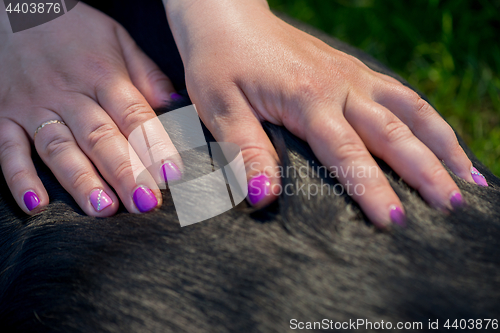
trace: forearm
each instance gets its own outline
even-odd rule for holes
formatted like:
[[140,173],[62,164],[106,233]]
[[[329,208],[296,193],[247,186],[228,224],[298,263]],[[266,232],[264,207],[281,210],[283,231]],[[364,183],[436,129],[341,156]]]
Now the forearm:
[[188,57],[191,51],[198,45],[202,47],[203,43],[208,41],[213,42],[220,36],[228,35],[232,26],[237,24],[243,20],[251,19],[252,14],[271,14],[266,0],[163,0],[169,23],[177,45],[183,60]]

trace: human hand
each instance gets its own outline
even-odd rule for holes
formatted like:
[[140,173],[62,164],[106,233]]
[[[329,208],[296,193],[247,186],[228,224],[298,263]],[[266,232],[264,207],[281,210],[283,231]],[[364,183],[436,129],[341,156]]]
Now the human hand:
[[[241,146],[249,182],[249,201],[259,207],[268,204],[280,193],[279,178],[274,171],[278,163],[277,154],[260,123],[265,121],[284,126],[301,139],[307,141],[320,161],[331,170],[336,170],[341,183],[352,188],[360,185],[365,191],[350,193],[373,223],[381,228],[392,223],[404,224],[405,215],[401,202],[371,155],[381,158],[432,205],[442,209],[452,209],[463,204],[463,199],[457,186],[439,160],[443,160],[455,174],[472,183],[471,169],[472,164],[460,146],[452,129],[420,95],[392,78],[373,71],[356,58],[334,49],[317,39],[283,22],[271,13],[265,1],[204,0],[165,0],[167,15],[185,66],[187,88],[202,120],[218,141],[233,142]],[[362,169],[364,177],[357,176]]]
[[[174,90],[170,81],[159,69],[137,46],[122,26],[102,13],[80,2],[72,11],[57,19],[35,28],[13,34],[6,29],[6,13],[0,20],[4,29],[0,34],[0,163],[9,188],[20,207],[28,214],[33,214],[49,203],[48,195],[34,168],[30,152],[30,142],[38,128],[34,146],[44,162],[52,171],[60,183],[72,196],[87,215],[112,216],[120,206],[112,187],[129,212],[146,212],[161,204],[161,194],[157,185],[166,176],[171,180],[179,177],[182,164],[172,143],[160,123],[148,122],[151,152],[135,148],[135,154],[129,155],[129,144],[127,139],[133,130],[156,116],[152,108],[166,104]],[[150,152],[165,162],[164,168],[145,172],[144,160]],[[42,128],[38,127],[50,120],[59,121],[47,124]],[[136,180],[133,173],[142,175]]]

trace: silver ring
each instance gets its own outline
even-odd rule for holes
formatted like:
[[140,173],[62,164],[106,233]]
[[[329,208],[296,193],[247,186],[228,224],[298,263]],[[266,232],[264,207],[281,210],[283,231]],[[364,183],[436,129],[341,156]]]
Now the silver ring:
[[50,120],[41,124],[36,130],[34,134],[34,136],[33,140],[35,140],[36,136],[41,129],[47,125],[54,124],[61,124],[67,126],[64,121],[58,120]]

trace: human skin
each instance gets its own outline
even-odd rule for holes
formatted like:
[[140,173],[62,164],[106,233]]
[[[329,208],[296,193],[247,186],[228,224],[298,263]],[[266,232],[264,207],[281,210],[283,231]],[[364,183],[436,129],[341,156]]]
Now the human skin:
[[[148,211],[161,204],[161,193],[157,185],[161,180],[162,170],[148,170],[141,161],[147,152],[138,150],[129,154],[129,140],[132,131],[149,120],[154,132],[149,143],[158,156],[182,168],[182,161],[176,155],[176,150],[163,128],[157,128],[154,122],[156,118],[153,108],[163,105],[175,91],[170,81],[138,47],[122,26],[107,16],[80,2],[74,9],[59,18],[29,30],[13,33],[8,25],[6,12],[1,10],[0,23],[0,163],[9,188],[20,207],[28,214],[36,213],[49,203],[49,197],[35,170],[31,157],[31,145],[86,214],[100,217],[113,215],[119,207],[119,198],[130,212],[139,213]],[[34,139],[34,133],[40,125],[51,120],[65,121],[67,127],[57,122],[43,126]]]
[[250,186],[263,190],[261,194],[250,197],[251,203],[261,208],[276,199],[280,183],[279,172],[275,172],[279,159],[260,122],[266,121],[284,126],[301,139],[307,141],[318,158],[325,166],[338,169],[379,170],[366,177],[353,177],[351,173],[337,175],[340,182],[347,186],[363,185],[365,192],[352,195],[372,222],[381,228],[393,223],[404,224],[404,208],[371,154],[381,158],[389,165],[432,206],[444,210],[450,210],[464,204],[459,189],[442,164],[441,160],[459,177],[469,182],[474,181],[471,175],[472,164],[460,146],[452,129],[420,95],[392,78],[373,71],[356,58],[334,49],[317,39],[285,23],[273,14],[264,0],[164,0],[168,20],[185,67],[187,88],[202,120],[217,140],[236,143],[241,147]]
[[[260,208],[275,199],[280,180],[273,171],[279,163],[276,153],[259,123],[265,120],[284,126],[309,143],[324,165],[348,168],[379,168],[367,151],[382,158],[433,205],[445,209],[462,204],[458,189],[437,158],[442,159],[456,174],[468,181],[472,181],[469,161],[458,144],[451,128],[418,96],[395,80],[370,70],[356,59],[336,50],[282,22],[272,14],[264,1],[167,0],[167,14],[185,65],[188,90],[204,122],[218,140],[237,143],[242,149],[250,187],[264,188],[264,196],[251,195],[250,202]],[[142,53],[122,27],[105,15],[81,3],[72,11],[56,20],[30,30],[14,34],[10,33],[5,14],[0,20],[0,162],[11,192],[21,208],[28,214],[34,214],[48,204],[49,198],[35,171],[30,154],[31,143],[60,182],[88,215],[109,216],[116,212],[119,198],[130,212],[145,212],[162,203],[157,184],[161,179],[161,171],[148,169],[140,180],[135,179],[134,172],[146,168],[141,162],[142,152],[129,156],[127,141],[134,129],[155,117],[152,107],[160,107],[174,90],[168,78]],[[354,197],[371,220],[380,227],[404,220],[402,204],[379,171],[375,176],[361,179],[339,174],[339,179],[347,186],[364,185],[364,194]],[[182,163],[167,135],[160,127],[154,131],[156,151],[182,170]],[[68,125],[52,124],[44,127],[33,142],[33,134],[40,124],[53,119],[64,121]]]

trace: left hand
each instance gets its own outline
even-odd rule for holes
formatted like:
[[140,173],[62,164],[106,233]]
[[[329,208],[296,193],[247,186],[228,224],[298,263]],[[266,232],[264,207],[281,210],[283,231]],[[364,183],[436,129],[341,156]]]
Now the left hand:
[[[3,175],[18,205],[28,214],[35,214],[49,203],[49,196],[35,169],[31,156],[31,144],[62,185],[75,200],[86,214],[101,217],[113,215],[118,209],[120,199],[129,212],[139,213],[149,211],[161,204],[162,197],[158,185],[170,171],[170,178],[179,177],[182,162],[168,135],[157,119],[152,107],[158,107],[169,101],[174,89],[170,81],[151,60],[138,47],[124,28],[111,18],[81,2],[68,13],[52,21],[25,31],[12,33],[6,29],[7,15],[0,12],[0,163]],[[138,139],[147,128],[149,148]],[[160,167],[149,163],[151,153],[164,165]],[[135,149],[132,154],[128,144]]]

